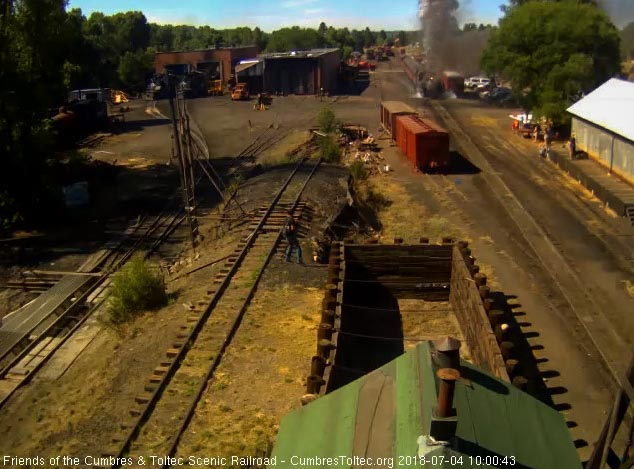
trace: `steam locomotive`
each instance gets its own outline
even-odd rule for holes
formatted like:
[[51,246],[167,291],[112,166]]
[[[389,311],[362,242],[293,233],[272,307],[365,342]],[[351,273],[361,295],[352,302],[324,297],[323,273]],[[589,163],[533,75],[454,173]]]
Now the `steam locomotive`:
[[445,71],[439,74],[428,71],[424,64],[418,62],[410,57],[404,57],[402,63],[405,73],[413,84],[417,92],[422,96],[433,99],[441,99],[445,94],[450,92],[456,95],[462,94],[464,90],[464,78],[459,73],[451,71]]

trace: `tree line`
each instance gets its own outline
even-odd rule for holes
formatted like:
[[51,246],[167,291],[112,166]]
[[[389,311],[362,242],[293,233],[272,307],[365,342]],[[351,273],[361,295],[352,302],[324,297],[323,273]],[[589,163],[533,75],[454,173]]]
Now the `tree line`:
[[59,162],[54,150],[52,131],[47,120],[65,100],[68,91],[76,88],[107,87],[135,91],[143,90],[153,72],[154,52],[173,50],[192,50],[212,47],[256,45],[262,50],[271,52],[326,47],[340,47],[345,55],[364,47],[398,40],[404,45],[415,33],[375,31],[332,27],[322,23],[316,29],[291,27],[267,33],[258,28],[215,29],[209,26],[162,25],[149,23],[142,12],[132,11],[108,15],[97,12],[85,16],[79,8],[67,10],[67,0],[14,0],[1,3],[0,14],[0,159],[3,165],[0,174],[0,232],[16,225],[33,220],[43,213],[53,213],[51,206],[61,203],[59,183],[51,168]]
[[521,105],[538,116],[549,118],[557,124],[567,124],[569,120],[566,110],[570,105],[612,77],[620,76],[621,69],[621,35],[608,16],[592,1],[578,0],[544,1],[532,0],[513,0],[505,9],[505,14],[491,34],[481,60],[482,67],[487,72],[509,82]]

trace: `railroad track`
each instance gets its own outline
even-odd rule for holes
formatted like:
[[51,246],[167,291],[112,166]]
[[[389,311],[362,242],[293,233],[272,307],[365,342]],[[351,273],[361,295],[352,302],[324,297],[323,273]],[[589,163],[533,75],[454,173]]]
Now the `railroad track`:
[[11,346],[0,351],[0,408],[4,405],[17,389],[28,382],[53,354],[84,322],[106,299],[110,291],[111,277],[130,257],[140,250],[144,249],[146,258],[172,233],[185,216],[182,210],[166,210],[157,216],[145,218],[127,229],[123,235],[107,244],[104,249],[110,253],[99,256],[96,265],[101,268],[102,275],[78,276],[68,279],[75,283],[64,292],[65,299],[50,312],[28,328],[14,334]]
[[[226,349],[238,329],[266,266],[274,255],[282,235],[282,229],[287,211],[291,210],[295,217],[300,217],[305,206],[300,201],[302,193],[320,164],[320,159],[310,168],[306,159],[301,161],[284,183],[268,206],[260,208],[252,225],[247,228],[236,249],[210,284],[206,296],[191,309],[174,342],[145,384],[143,393],[135,398],[135,402],[129,410],[130,418],[121,424],[121,433],[112,437],[112,447],[103,452],[103,456],[115,458],[112,466],[101,466],[116,468],[121,467],[122,458],[130,456],[135,464],[141,456],[148,462],[148,455],[175,455],[181,437],[186,431],[198,403],[221,360]],[[301,177],[305,169],[308,173],[305,177]]]

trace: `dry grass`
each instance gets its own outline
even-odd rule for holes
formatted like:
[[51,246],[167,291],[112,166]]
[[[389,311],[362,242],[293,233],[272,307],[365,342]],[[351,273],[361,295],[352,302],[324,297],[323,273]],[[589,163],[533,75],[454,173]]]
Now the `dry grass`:
[[368,182],[366,192],[361,194],[364,199],[368,200],[372,193],[378,194],[386,199],[389,204],[377,212],[382,225],[382,237],[388,239],[398,236],[402,237],[413,242],[415,238],[420,237],[424,227],[425,219],[427,213],[424,207],[413,199],[401,185],[391,179],[383,178],[379,180],[373,178]]
[[439,215],[430,215],[423,204],[413,198],[399,182],[388,178],[372,178],[367,185],[362,185],[359,194],[367,202],[369,197],[379,197],[387,201],[378,211],[378,216],[382,224],[382,237],[388,240],[396,236],[404,237],[405,242],[418,242],[419,237],[426,236],[433,242],[437,241],[446,236],[459,237],[461,231],[447,219]]
[[97,453],[107,447],[113,434],[133,403],[135,395],[140,394],[145,380],[175,336],[176,324],[182,322],[182,307],[173,304],[155,313],[144,315],[119,329],[103,329],[62,376],[53,381],[37,378],[33,384],[18,391],[8,406],[0,410],[0,450],[6,454],[50,457],[62,454],[86,454]]
[[273,166],[292,162],[293,158],[292,154],[302,146],[308,143],[313,135],[309,131],[293,130],[292,132],[266,152],[260,156],[259,161],[263,166]]
[[304,392],[304,377],[309,373],[310,357],[315,353],[316,327],[320,318],[319,309],[323,295],[320,289],[298,287],[285,284],[275,289],[257,292],[241,326],[228,349],[198,408],[187,433],[184,437],[178,452],[181,456],[212,454],[217,456],[254,455],[257,449],[275,438],[280,420],[288,412],[300,406],[299,399]]

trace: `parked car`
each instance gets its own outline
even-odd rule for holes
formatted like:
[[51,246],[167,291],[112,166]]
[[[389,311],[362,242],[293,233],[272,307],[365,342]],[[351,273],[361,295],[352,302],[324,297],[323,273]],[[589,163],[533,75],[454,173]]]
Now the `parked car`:
[[[516,105],[516,102],[511,89],[504,87],[496,87],[486,94],[482,99],[491,104],[492,104],[504,107]],[[483,92],[481,95],[485,94]]]
[[511,90],[506,87],[496,87],[489,90],[486,90],[479,93],[479,97],[484,100],[494,100],[502,98],[507,95],[511,95]]

